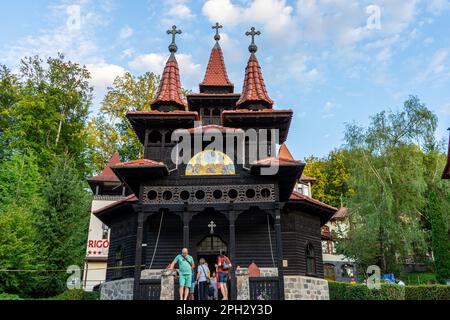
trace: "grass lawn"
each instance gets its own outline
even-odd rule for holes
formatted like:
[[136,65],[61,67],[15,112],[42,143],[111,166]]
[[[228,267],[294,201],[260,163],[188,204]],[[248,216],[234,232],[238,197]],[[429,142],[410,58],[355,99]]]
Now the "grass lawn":
[[436,277],[434,273],[401,273],[399,277],[401,279],[408,285],[417,285],[426,284],[430,282],[432,283],[436,283]]

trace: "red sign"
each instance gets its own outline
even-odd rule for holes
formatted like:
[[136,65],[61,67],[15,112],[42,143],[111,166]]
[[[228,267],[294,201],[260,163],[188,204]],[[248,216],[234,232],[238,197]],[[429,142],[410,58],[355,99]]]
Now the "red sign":
[[88,248],[97,249],[108,249],[110,245],[109,241],[107,240],[89,240],[88,243]]

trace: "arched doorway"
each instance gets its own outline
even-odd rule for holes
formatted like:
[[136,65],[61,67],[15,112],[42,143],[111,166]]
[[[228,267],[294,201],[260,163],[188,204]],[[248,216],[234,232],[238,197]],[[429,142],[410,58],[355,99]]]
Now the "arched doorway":
[[204,238],[198,243],[196,248],[197,256],[198,260],[205,259],[209,266],[210,270],[215,270],[215,265],[217,261],[217,258],[221,251],[228,252],[228,246],[226,242],[220,237],[216,235],[209,235]]

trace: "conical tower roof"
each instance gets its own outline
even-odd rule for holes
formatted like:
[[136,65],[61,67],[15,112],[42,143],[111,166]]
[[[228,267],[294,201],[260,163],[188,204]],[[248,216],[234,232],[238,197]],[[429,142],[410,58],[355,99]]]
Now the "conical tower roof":
[[252,105],[258,105],[263,107],[261,108],[272,108],[274,102],[270,98],[267,92],[260,65],[256,56],[257,48],[254,42],[254,35],[260,35],[260,32],[256,32],[254,27],[251,32],[247,32],[246,35],[252,35],[252,43],[249,48],[251,54],[246,67],[245,76],[241,97],[237,103],[237,107],[242,109],[247,108],[251,108]]

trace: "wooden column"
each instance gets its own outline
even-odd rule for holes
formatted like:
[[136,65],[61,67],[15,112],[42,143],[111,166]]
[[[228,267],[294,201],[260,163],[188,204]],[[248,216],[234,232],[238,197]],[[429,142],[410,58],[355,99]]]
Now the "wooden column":
[[191,213],[187,211],[186,210],[183,214],[183,247],[190,249],[190,241],[189,236],[190,232],[189,227],[191,219]]
[[135,264],[134,280],[133,295],[133,300],[140,300],[140,286],[141,276],[142,254],[143,231],[144,219],[144,215],[143,208],[141,208],[138,213],[137,229],[136,238]]
[[235,228],[236,214],[234,211],[230,211],[229,214],[229,242],[230,240],[229,247],[229,257],[233,266],[234,267],[230,270],[231,282],[231,286],[230,290],[231,296],[231,300],[236,300],[237,298],[237,285],[235,267],[236,269],[236,260],[235,262],[236,254],[236,241]]
[[284,300],[284,282],[283,259],[282,239],[281,226],[281,214],[279,209],[276,209],[274,213],[275,223],[276,242],[277,254],[278,280],[279,278],[279,296],[280,300]]

